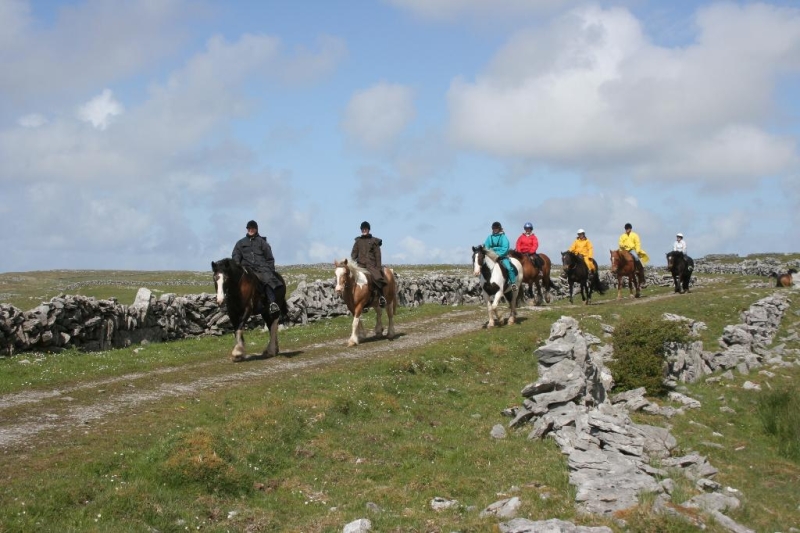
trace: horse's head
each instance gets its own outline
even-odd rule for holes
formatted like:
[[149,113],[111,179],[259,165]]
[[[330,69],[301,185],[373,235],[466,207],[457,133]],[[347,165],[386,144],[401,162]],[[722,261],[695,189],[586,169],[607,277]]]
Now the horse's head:
[[226,258],[216,262],[212,261],[211,264],[214,282],[217,303],[221,306],[224,302],[226,285],[232,274],[232,265],[235,264],[231,259]]
[[485,249],[483,245],[478,246],[473,246],[472,248],[473,252],[472,256],[473,270],[473,274],[478,277],[482,268],[485,262]]
[[348,261],[346,258],[340,261],[334,261],[335,273],[334,271],[336,283],[335,288],[335,293],[340,296],[342,295],[346,284],[349,273],[348,265]]
[[610,250],[610,269],[612,272],[616,272],[619,270],[620,260],[620,255],[618,250]]
[[575,266],[575,255],[571,251],[561,252],[562,270],[566,273],[573,269]]

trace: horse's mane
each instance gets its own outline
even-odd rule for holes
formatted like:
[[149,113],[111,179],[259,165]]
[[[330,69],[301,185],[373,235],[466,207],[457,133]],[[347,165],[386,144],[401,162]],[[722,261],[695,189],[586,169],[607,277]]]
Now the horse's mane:
[[523,254],[520,252],[514,249],[510,249],[508,252],[508,256],[512,257],[520,261],[524,260],[523,259]]
[[350,259],[344,258],[336,262],[337,265],[346,267],[351,274],[355,276],[359,273],[369,275],[369,272],[366,268],[360,267]]

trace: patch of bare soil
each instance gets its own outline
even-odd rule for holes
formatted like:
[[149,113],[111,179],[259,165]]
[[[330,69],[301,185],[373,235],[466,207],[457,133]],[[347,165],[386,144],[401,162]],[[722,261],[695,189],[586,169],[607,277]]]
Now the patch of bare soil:
[[[66,388],[21,392],[0,396],[0,449],[9,449],[46,436],[48,442],[53,442],[78,429],[85,430],[115,415],[132,412],[138,408],[168,398],[189,398],[203,391],[209,391],[283,374],[329,365],[334,362],[392,355],[436,341],[483,328],[486,322],[486,309],[481,308],[460,308],[435,318],[397,324],[397,337],[393,340],[371,338],[372,331],[367,331],[368,336],[358,347],[346,348],[346,338],[296,348],[288,357],[279,356],[267,359],[251,355],[247,362],[222,364],[229,354],[220,354],[221,362],[187,363],[183,366],[130,374],[107,379],[90,381]],[[216,366],[212,376],[198,376],[198,368]]]

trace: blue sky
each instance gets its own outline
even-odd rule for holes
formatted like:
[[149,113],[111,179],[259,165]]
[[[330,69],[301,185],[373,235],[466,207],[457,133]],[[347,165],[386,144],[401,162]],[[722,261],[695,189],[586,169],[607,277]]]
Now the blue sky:
[[0,0],[0,243],[0,272],[65,269],[207,270],[211,261],[228,256],[249,219],[257,220],[280,265],[330,262],[348,255],[363,219],[382,240],[385,263],[468,263],[473,245],[483,242],[493,221],[500,220],[513,243],[526,221],[532,221],[544,252],[557,258],[582,227],[594,244],[596,259],[604,265],[626,222],[631,222],[655,264],[661,264],[678,231],[684,234],[692,256],[720,253],[797,252],[800,205],[800,10],[795,2],[721,2],[637,0],[589,3],[567,0],[200,1],[196,0],[44,1]]

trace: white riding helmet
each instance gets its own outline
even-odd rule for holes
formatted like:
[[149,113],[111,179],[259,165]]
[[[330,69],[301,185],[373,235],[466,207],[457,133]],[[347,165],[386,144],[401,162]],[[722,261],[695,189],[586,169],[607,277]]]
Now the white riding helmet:
[[683,238],[683,234],[681,233],[677,233],[677,235],[675,236]]
[[581,228],[577,230],[577,233],[578,235],[583,234],[585,233],[584,229]]

